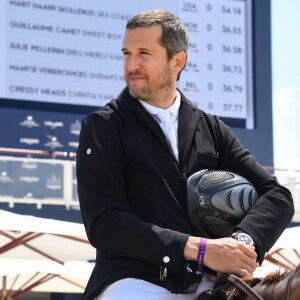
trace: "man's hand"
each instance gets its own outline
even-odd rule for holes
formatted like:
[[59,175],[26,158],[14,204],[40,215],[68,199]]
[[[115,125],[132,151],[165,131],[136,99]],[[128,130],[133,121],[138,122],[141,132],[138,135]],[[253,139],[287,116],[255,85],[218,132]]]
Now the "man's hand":
[[[204,259],[204,265],[218,272],[223,273],[231,273],[236,274],[240,276],[252,276],[256,268],[256,263],[257,255],[254,247],[250,247],[229,237],[225,238],[215,239],[207,239],[206,248]],[[198,249],[199,249],[200,238],[196,237],[189,237],[186,245],[184,249],[184,255],[187,260],[197,260]]]

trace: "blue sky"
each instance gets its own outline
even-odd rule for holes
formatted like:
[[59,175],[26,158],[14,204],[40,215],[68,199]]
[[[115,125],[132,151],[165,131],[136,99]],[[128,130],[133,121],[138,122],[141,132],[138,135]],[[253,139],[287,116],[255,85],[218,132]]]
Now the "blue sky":
[[299,18],[300,4],[300,0],[271,0],[272,12],[272,65],[273,87],[273,117],[274,139],[274,159],[275,167],[280,168],[296,169],[300,170],[300,37],[299,39],[300,22]]

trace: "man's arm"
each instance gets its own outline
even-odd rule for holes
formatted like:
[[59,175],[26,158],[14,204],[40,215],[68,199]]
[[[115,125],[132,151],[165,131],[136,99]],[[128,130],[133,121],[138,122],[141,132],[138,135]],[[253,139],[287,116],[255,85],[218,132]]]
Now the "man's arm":
[[[217,155],[217,164],[213,166],[216,169],[232,171],[248,179],[255,187],[259,194],[259,198],[241,222],[234,229],[235,232],[244,232],[250,235],[254,239],[255,247],[251,248],[231,238],[213,239],[207,239],[206,251],[204,258],[204,264],[214,270],[219,272],[232,273],[241,273],[241,269],[244,275],[251,275],[255,269],[257,257],[260,263],[263,261],[265,254],[272,246],[290,221],[294,213],[293,200],[289,190],[279,184],[275,177],[268,173],[243,146],[228,126],[227,126],[215,116],[205,114],[206,120]],[[198,237],[190,237],[184,249],[184,255],[186,259],[197,260],[200,238]],[[204,133],[205,126],[202,131]]]
[[258,193],[259,197],[252,208],[248,212],[241,222],[237,225],[234,231],[240,230],[247,233],[253,238],[258,256],[258,260],[261,264],[265,255],[273,245],[291,220],[294,213],[294,209],[293,200],[290,191],[286,188],[279,184],[275,176],[272,175],[263,168],[250,153],[240,142],[234,133],[221,121],[215,116],[206,119],[210,128],[215,128],[211,132],[212,137],[216,146],[216,152],[218,152],[218,163],[216,168],[222,170],[226,170],[234,172],[244,177],[254,185]]

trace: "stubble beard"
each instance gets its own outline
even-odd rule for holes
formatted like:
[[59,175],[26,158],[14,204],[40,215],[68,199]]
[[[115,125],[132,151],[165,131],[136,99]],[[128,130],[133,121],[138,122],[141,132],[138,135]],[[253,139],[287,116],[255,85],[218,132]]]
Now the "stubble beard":
[[[143,87],[134,89],[130,87],[130,83],[126,82],[129,89],[130,94],[134,97],[149,103],[150,102],[154,101],[155,99],[160,98],[160,101],[167,99],[171,89],[172,85],[172,79],[170,69],[166,66],[163,73],[159,75],[154,78],[153,83],[148,84],[148,86]],[[161,82],[159,83],[156,82]]]

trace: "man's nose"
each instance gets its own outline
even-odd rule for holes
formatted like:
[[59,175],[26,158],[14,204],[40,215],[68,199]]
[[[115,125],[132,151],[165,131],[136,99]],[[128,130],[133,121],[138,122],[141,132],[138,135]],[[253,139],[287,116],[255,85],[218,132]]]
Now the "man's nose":
[[140,65],[141,65],[140,59],[136,56],[135,55],[131,55],[130,58],[129,56],[125,63],[128,70],[128,71],[132,71],[140,69]]

